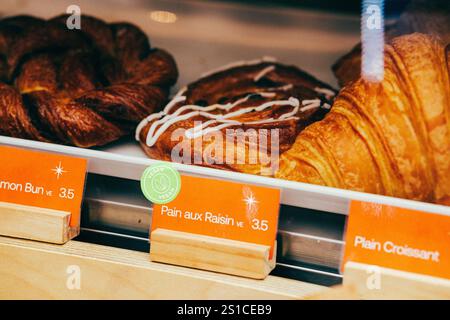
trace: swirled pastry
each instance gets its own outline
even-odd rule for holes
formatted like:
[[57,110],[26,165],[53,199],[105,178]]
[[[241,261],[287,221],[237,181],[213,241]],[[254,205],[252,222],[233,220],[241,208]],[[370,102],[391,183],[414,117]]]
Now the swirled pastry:
[[176,64],[170,54],[161,49],[151,48],[147,37],[141,30],[132,24],[120,23],[107,24],[101,20],[87,16],[81,17],[81,30],[69,30],[66,26],[67,16],[59,16],[49,20],[44,20],[28,16],[15,16],[0,20],[0,134],[15,137],[86,147],[104,145],[132,132],[139,121],[148,114],[157,110],[166,102],[170,86],[176,82],[178,75]]
[[295,67],[282,65],[269,58],[259,60],[234,63],[209,73],[180,91],[161,112],[151,115],[143,120],[137,128],[136,139],[140,141],[145,152],[152,158],[206,166],[254,174],[271,175],[278,162],[278,155],[289,149],[299,132],[307,125],[322,118],[330,108],[335,92],[331,87]]
[[370,83],[360,79],[343,88],[337,97],[331,110],[324,119],[311,125],[301,132],[290,150],[281,155],[280,165],[275,177],[322,185],[418,200],[450,204],[450,88],[448,55],[443,45],[436,37],[416,33],[395,38],[385,48],[385,70],[384,79],[380,84]]

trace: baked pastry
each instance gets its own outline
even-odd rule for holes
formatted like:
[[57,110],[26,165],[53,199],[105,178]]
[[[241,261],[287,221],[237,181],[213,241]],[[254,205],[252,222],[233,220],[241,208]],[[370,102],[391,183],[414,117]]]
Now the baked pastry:
[[291,149],[281,155],[279,169],[275,176],[279,178],[410,199],[450,204],[450,89],[449,70],[444,46],[436,37],[416,33],[395,38],[385,48],[385,67],[384,80],[378,84],[360,79],[343,88],[337,97],[331,110],[324,119],[309,126],[299,134]]
[[266,175],[273,175],[274,168],[277,164],[278,154],[289,149],[299,132],[309,124],[322,118],[330,108],[335,92],[331,87],[295,67],[282,65],[269,58],[259,60],[234,63],[209,73],[180,91],[161,112],[149,116],[142,121],[136,130],[136,138],[141,144],[145,152],[152,158],[200,165],[241,172]]
[[[432,35],[439,37],[444,44],[450,43],[450,2],[447,0],[413,0],[408,5],[406,9],[401,15],[399,19],[392,24],[386,26],[386,30],[385,34],[386,42],[390,41],[396,37],[417,32]],[[361,72],[361,44],[359,43],[347,54],[340,58],[332,67],[334,73],[338,80],[340,86],[344,86],[350,82],[359,79]]]
[[136,124],[146,115],[157,110],[166,102],[170,86],[176,82],[178,74],[175,62],[170,54],[161,49],[151,48],[147,37],[138,27],[127,23],[118,23],[108,24],[99,19],[83,15],[81,19],[81,30],[69,30],[66,26],[67,16],[63,15],[46,21],[41,19],[29,16],[15,16],[0,20],[0,134],[15,137],[85,147],[100,146],[113,141],[134,131]]

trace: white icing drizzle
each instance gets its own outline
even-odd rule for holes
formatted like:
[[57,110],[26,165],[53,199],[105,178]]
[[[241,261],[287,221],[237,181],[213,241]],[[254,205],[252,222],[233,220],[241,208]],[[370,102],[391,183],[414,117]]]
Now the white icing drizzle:
[[157,113],[151,114],[147,117],[142,120],[138,125],[136,129],[135,135],[135,139],[139,142],[139,136],[142,129],[150,122],[163,116],[167,114],[168,111],[174,106],[180,102],[185,101],[187,97],[179,95],[178,96],[178,92],[177,94],[166,106],[163,111],[161,111]]
[[[156,113],[152,114],[146,118],[141,121],[136,128],[135,138],[138,142],[140,133],[145,126],[150,122],[163,116],[167,115],[172,108],[180,102],[185,100],[186,98],[183,94],[188,90],[187,86],[184,86],[178,91],[172,99],[166,106],[163,111]],[[267,56],[262,57],[264,58],[247,61],[243,61],[235,62],[214,70],[207,72],[200,77],[202,78],[217,72],[224,71],[233,67],[255,65],[264,62],[276,62],[275,58]],[[266,74],[274,70],[276,66],[270,66],[260,71],[262,72],[255,77],[255,81],[257,81]],[[290,84],[275,88],[270,88],[267,90],[272,91],[283,90],[283,91],[291,89],[293,87],[291,83]],[[274,97],[277,93],[269,92],[261,92],[256,94],[258,94],[264,97]],[[230,109],[236,105],[244,101],[238,99]],[[245,97],[245,101],[250,97]],[[206,110],[203,106],[201,110]]]
[[318,93],[322,94],[329,100],[335,96],[335,92],[332,91],[332,90],[325,88],[321,88],[317,87],[313,89]]
[[[204,107],[195,105],[186,105],[179,108],[172,114],[168,114],[174,105],[186,99],[183,95],[173,100],[166,106],[162,112],[151,115],[145,119],[138,127],[139,131],[147,124],[151,121],[161,117],[162,118],[153,122],[149,129],[146,140],[146,144],[151,147],[155,144],[160,136],[173,124],[177,122],[186,120],[196,116],[201,116],[210,119],[199,126],[189,129],[185,133],[186,137],[195,137],[206,134],[213,131],[217,131],[230,126],[244,124],[256,124],[282,120],[284,121],[292,119],[293,112],[289,112],[289,117],[285,117],[276,119],[268,119],[250,122],[242,122],[230,119],[251,112],[260,112],[274,105],[283,106],[292,106],[298,110],[300,103],[298,99],[292,97],[287,100],[282,100],[270,101],[256,107],[248,107],[224,114],[214,114],[209,111],[219,110],[228,111],[236,106],[245,102],[255,94],[251,94],[232,103],[229,103],[224,105],[216,104]],[[273,93],[269,93],[261,92],[260,96],[272,96]],[[211,127],[208,126],[216,122],[218,125]],[[136,138],[139,138],[139,133],[137,130]],[[181,113],[191,111],[184,114]]]
[[263,97],[270,98],[277,96],[276,95],[276,93],[274,92],[256,92],[258,93],[254,93]]
[[[248,113],[253,111],[256,112],[262,111],[267,108],[274,105],[289,105],[294,106],[294,109],[299,107],[299,103],[298,99],[292,97],[288,100],[283,100],[273,101],[267,102],[257,107],[252,107],[244,108],[228,114],[224,115],[220,115],[212,121],[208,121],[200,125],[190,129],[186,130],[185,136],[189,138],[201,136],[213,131],[217,131],[229,126],[237,125],[242,124],[255,124],[266,123],[266,120],[269,120],[273,118],[268,119],[250,122],[240,122],[236,120],[227,120],[230,118],[236,117],[243,114]],[[226,124],[220,125],[203,130],[203,128],[208,126],[214,122],[226,122]],[[276,120],[281,119],[281,117],[277,119]],[[286,121],[288,119],[282,119]]]
[[260,71],[254,78],[254,82],[256,82],[260,80],[262,78],[267,74],[273,71],[276,67],[274,65],[270,65],[272,66],[269,66]]
[[247,61],[239,61],[231,63],[226,65],[209,71],[202,74],[200,78],[204,78],[213,74],[231,69],[236,67],[249,66],[256,65],[265,62],[277,62],[276,58],[268,56],[265,56],[260,59],[251,60]]
[[247,122],[243,122],[237,121],[232,120],[219,126],[207,128],[206,130],[197,129],[199,130],[194,130],[195,133],[193,135],[191,130],[192,129],[186,130],[186,131],[185,135],[190,139],[197,138],[200,136],[205,135],[211,132],[216,131],[222,130],[224,128],[237,125],[248,125],[263,124],[282,121],[295,120],[300,119],[297,117],[295,117],[291,116],[293,117],[279,118],[272,118],[261,120]]
[[135,137],[135,138],[138,142],[139,140],[140,133],[145,126],[151,121],[154,119],[156,119],[164,115],[164,114],[162,111],[157,113],[152,114],[145,118],[140,122],[136,128]]
[[189,88],[186,86],[182,87],[175,95],[175,96],[172,97],[175,98],[176,98],[183,95],[187,90]]
[[272,91],[287,91],[293,88],[293,84],[287,84],[279,87],[269,88],[265,89],[267,90]]
[[186,96],[179,95],[181,96],[175,96],[166,106],[163,110],[162,112],[165,114],[167,114],[174,106],[180,102],[182,102],[186,100]]
[[299,105],[298,105],[294,107],[292,111],[281,115],[278,119],[281,120],[286,120],[291,118],[296,114],[297,114],[299,109]]
[[[139,140],[140,131],[151,121],[160,118],[162,118],[152,123],[148,133],[146,141],[149,146],[153,145],[157,141],[157,137],[151,145],[149,142],[158,126],[162,123],[162,125],[165,129],[161,131],[159,130],[154,134],[159,136],[172,124],[179,121],[185,120],[197,115],[202,115],[206,117],[210,117],[208,111],[219,109],[227,111],[235,106],[248,100],[249,96],[240,99],[232,103],[224,105],[217,104],[206,107],[191,105],[186,105],[181,107],[171,114],[168,114],[172,108],[179,103],[186,100],[186,96],[178,96],[167,104],[163,111],[151,115],[142,121],[138,126],[136,133],[136,139]],[[186,115],[179,115],[186,110],[194,110],[194,112],[187,113],[191,116],[185,118]],[[171,123],[168,126],[167,123]]]
[[[161,112],[151,115],[142,121],[138,126],[135,139],[139,140],[139,133],[148,123],[154,120],[149,129],[146,140],[146,144],[150,147],[154,145],[162,134],[172,125],[177,122],[187,120],[196,116],[201,116],[210,119],[192,128],[185,130],[185,136],[190,139],[194,139],[212,132],[221,130],[231,126],[242,125],[261,124],[282,121],[295,120],[299,118],[295,116],[299,111],[304,112],[311,109],[322,107],[328,109],[332,107],[326,103],[322,106],[320,99],[302,100],[300,109],[300,103],[298,99],[291,97],[287,100],[279,100],[266,102],[261,105],[243,108],[235,111],[224,114],[218,113],[219,114],[211,113],[211,111],[222,110],[226,112],[247,101],[254,94],[250,94],[245,97],[239,99],[232,103],[224,104],[216,104],[204,107],[196,105],[185,105],[179,108],[174,113],[168,114],[175,105],[186,100],[186,96],[179,96],[174,98]],[[277,118],[272,118],[254,121],[243,122],[230,118],[234,118],[252,112],[260,112],[274,105],[281,106],[290,106],[294,107],[292,110],[281,115]],[[264,97],[273,97],[276,93],[266,92],[262,92],[258,94]]]
[[302,100],[302,105],[305,106],[312,104],[319,104],[320,106],[320,101],[321,103],[320,99],[309,99],[311,100],[306,99],[304,100]]
[[293,117],[289,117],[281,119],[281,117],[277,118],[272,118],[261,120],[254,121],[248,122],[247,122],[242,123],[248,125],[251,124],[262,124],[276,122],[285,121],[294,119],[295,120],[300,118],[298,117],[291,116]]
[[318,108],[321,106],[321,103],[320,99],[314,99],[312,100],[302,100],[302,104],[303,106],[304,107],[300,108],[300,112],[304,112],[311,109]]
[[[213,123],[218,121],[216,120],[210,120],[204,123],[199,126],[186,130],[185,136],[190,139],[194,139],[212,132],[221,130],[227,127],[238,125],[247,125],[262,124],[282,121],[295,120],[300,118],[292,116],[287,117],[283,117],[284,113],[281,117],[277,118],[272,118],[261,120],[245,122],[241,122],[236,120],[220,120],[226,122],[218,126],[206,128]],[[298,106],[293,109],[298,110]]]
[[218,121],[214,120],[211,120],[206,122],[199,126],[189,129],[185,131],[185,136],[189,139],[194,139],[207,134],[214,131],[218,131],[223,129],[227,127],[242,124],[238,121],[228,120],[221,120],[226,122],[220,125],[208,128],[206,127],[210,124],[211,124]]
[[295,98],[291,97],[287,100],[279,100],[267,102],[257,107],[249,107],[241,109],[238,110],[227,114],[222,117],[225,119],[236,117],[253,111],[254,112],[259,112],[264,110],[274,105],[284,106],[285,105],[298,106],[299,104],[299,100]]
[[[306,100],[302,100],[301,105],[298,99],[291,97],[287,100],[279,100],[266,102],[261,105],[242,108],[232,112],[227,112],[235,107],[249,100],[251,96],[258,95],[268,98],[272,98],[276,96],[276,91],[287,91],[293,88],[293,84],[287,84],[279,87],[267,88],[265,90],[270,92],[256,92],[239,99],[232,103],[222,104],[214,104],[209,106],[187,105],[182,106],[172,113],[169,112],[180,103],[186,101],[187,97],[184,95],[187,91],[187,87],[181,88],[170,102],[165,107],[163,111],[150,115],[139,123],[136,129],[135,139],[139,141],[140,133],[145,126],[152,122],[146,137],[146,144],[150,147],[154,145],[162,134],[172,125],[180,121],[188,120],[193,117],[200,116],[210,119],[200,124],[185,131],[185,136],[190,139],[194,139],[212,132],[221,130],[230,126],[243,125],[260,124],[298,119],[295,115],[299,112],[303,112],[312,109],[322,107],[329,110],[332,107],[327,103],[321,104],[321,99]],[[251,112],[260,112],[274,105],[281,106],[293,106],[292,110],[284,113],[277,118],[272,118],[254,121],[243,122],[232,119]],[[277,60],[268,56],[261,59],[235,62],[203,74],[201,78],[236,67],[256,65],[265,62],[274,62]],[[276,65],[270,65],[260,71],[253,79],[256,82],[269,73],[276,69]],[[318,93],[324,95],[328,100],[336,95],[332,90],[316,87],[314,90]],[[226,113],[210,113],[217,110],[223,111]]]

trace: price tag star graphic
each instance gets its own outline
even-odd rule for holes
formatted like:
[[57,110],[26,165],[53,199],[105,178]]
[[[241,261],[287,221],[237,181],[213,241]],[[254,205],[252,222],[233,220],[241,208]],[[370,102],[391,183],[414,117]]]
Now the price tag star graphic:
[[67,173],[69,171],[64,170],[63,166],[62,168],[61,160],[58,165],[59,166],[57,166],[53,169],[51,169],[57,177],[58,180],[63,174],[63,173]]

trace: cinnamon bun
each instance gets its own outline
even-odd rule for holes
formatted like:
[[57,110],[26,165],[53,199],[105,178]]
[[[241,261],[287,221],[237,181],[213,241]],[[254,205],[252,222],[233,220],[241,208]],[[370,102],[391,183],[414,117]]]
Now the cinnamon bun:
[[118,23],[108,24],[99,19],[83,15],[81,19],[81,30],[69,30],[66,26],[67,16],[60,16],[47,20],[26,16],[14,16],[0,20],[0,134],[15,137],[84,147],[101,146],[131,133],[139,121],[146,115],[159,109],[166,102],[170,86],[176,82],[178,75],[176,64],[171,55],[163,50],[151,47],[147,36],[137,27],[128,23]]

